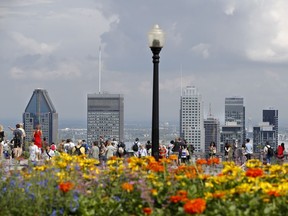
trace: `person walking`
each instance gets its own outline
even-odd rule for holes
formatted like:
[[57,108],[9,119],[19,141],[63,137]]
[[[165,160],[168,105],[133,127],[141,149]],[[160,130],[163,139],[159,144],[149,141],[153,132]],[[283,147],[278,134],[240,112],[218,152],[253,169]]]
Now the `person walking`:
[[[271,164],[271,158],[273,155],[273,150],[269,144],[269,142],[267,141],[265,146],[264,147],[263,151],[265,160],[266,160],[266,164],[269,165]],[[272,154],[271,152],[272,149]]]
[[245,150],[245,155],[247,159],[247,161],[250,160],[253,153],[253,147],[251,143],[250,144],[250,139],[248,138],[246,139]]

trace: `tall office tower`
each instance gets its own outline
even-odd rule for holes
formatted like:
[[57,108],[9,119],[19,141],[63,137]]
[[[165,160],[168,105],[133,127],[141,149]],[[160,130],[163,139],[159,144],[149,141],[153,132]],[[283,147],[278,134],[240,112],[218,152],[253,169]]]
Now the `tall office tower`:
[[[244,99],[240,97],[232,97],[228,98],[225,98],[225,125],[231,125],[231,124],[231,122],[235,122],[233,123],[232,124],[234,125],[236,124],[240,129],[240,135],[241,133],[240,140],[237,141],[240,142],[241,146],[244,142],[245,143],[246,136],[245,123],[245,112]],[[235,129],[236,128],[233,128],[233,132]]]
[[212,141],[215,142],[217,150],[218,149],[220,149],[220,124],[219,120],[211,116],[204,120],[205,136],[205,152],[209,152],[209,148],[210,144]]
[[35,89],[31,98],[27,106],[23,115],[24,128],[26,133],[26,141],[32,141],[34,129],[35,129],[36,125],[40,124],[42,131],[42,138],[46,137],[46,140],[50,143],[55,142],[53,143],[58,143],[58,114],[49,96],[47,91],[43,89]]
[[273,130],[275,131],[275,147],[279,146],[278,145],[278,110],[276,110],[272,108],[267,108],[269,109],[264,109],[263,112],[263,122],[269,122],[269,125],[273,126]]
[[263,122],[259,124],[259,126],[253,128],[253,146],[255,150],[255,152],[260,152],[264,147],[266,142],[268,141],[271,146],[275,149],[277,148],[278,144],[278,110],[272,109],[274,108],[270,108],[268,109],[264,109],[263,112]]
[[195,151],[205,151],[204,135],[205,133],[203,117],[203,107],[202,98],[197,89],[193,86],[187,86],[183,91],[180,102],[180,136],[186,140],[189,144],[193,144],[195,148]]
[[96,140],[99,140],[99,137],[102,136],[106,139],[111,138],[115,138],[119,141],[123,141],[124,137],[124,97],[119,94],[114,94],[101,93],[97,94],[88,94],[87,101],[87,142],[91,143]]

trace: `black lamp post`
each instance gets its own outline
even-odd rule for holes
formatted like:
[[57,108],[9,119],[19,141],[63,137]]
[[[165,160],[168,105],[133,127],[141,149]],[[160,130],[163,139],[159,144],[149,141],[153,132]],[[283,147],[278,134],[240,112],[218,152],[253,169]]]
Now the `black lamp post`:
[[154,26],[148,34],[149,46],[153,54],[153,86],[153,91],[152,112],[152,155],[158,162],[159,158],[159,70],[158,72],[159,66],[159,61],[160,57],[159,54],[163,46],[165,40],[164,36],[164,32],[160,29],[158,25],[154,25]]

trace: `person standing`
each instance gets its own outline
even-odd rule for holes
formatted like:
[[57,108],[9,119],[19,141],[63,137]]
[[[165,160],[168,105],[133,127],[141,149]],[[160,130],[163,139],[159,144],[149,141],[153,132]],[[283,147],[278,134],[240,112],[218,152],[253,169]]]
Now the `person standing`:
[[245,150],[245,155],[247,159],[247,161],[250,160],[253,153],[253,147],[251,143],[250,144],[250,139],[248,138],[246,139]]
[[99,152],[98,141],[95,141],[94,140],[93,145],[90,152],[90,157],[94,159],[99,160]]
[[74,155],[79,155],[77,156],[81,155],[85,155],[85,147],[82,146],[83,142],[82,140],[78,140],[77,145],[74,145],[71,150],[71,154]]
[[114,155],[116,151],[117,150],[115,146],[112,145],[111,140],[108,140],[107,143],[106,149],[107,147],[106,156],[107,160],[111,159]]
[[3,157],[3,153],[4,139],[5,135],[4,132],[3,127],[4,126],[0,125],[0,159],[1,161]]
[[141,145],[140,146],[139,153],[139,157],[144,157],[148,156],[147,150],[144,145],[145,144]]
[[209,156],[210,158],[214,158],[216,155],[216,146],[215,142],[212,141],[210,144],[209,149]]
[[19,123],[20,127],[19,129],[22,131],[22,141],[23,139],[22,151],[25,151],[26,149],[25,143],[26,133],[24,129],[24,124],[23,123]]
[[38,161],[38,147],[33,143],[35,142],[31,142],[31,144],[29,148],[29,161],[34,162]]
[[34,143],[38,148],[41,153],[42,149],[42,132],[41,127],[38,123],[38,126],[37,124],[33,134],[34,142]]
[[277,156],[279,164],[283,164],[284,158],[284,153],[285,147],[284,143],[280,143],[282,144],[278,146],[277,151]]
[[139,152],[141,143],[140,143],[138,138],[136,138],[134,143],[132,147],[133,153],[134,151],[134,156],[137,157],[139,157]]
[[19,158],[17,157],[21,156],[22,152],[23,138],[23,133],[21,129],[20,128],[20,124],[16,124],[16,129],[13,130],[13,134],[14,138],[13,137],[14,146],[13,150],[14,156],[14,158]]
[[224,151],[225,161],[228,161],[229,145],[227,141],[225,144]]

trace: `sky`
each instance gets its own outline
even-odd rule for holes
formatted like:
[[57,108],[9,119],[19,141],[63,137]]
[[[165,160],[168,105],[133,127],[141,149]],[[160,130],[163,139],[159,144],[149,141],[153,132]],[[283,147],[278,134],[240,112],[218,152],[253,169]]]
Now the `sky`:
[[279,110],[279,125],[288,126],[287,96],[288,88],[288,12],[288,1],[284,0],[267,1],[263,0],[175,0],[128,0],[124,1],[112,0],[0,0],[0,71],[1,91],[0,120],[21,118],[34,90],[38,88],[46,89],[58,113],[60,121],[73,120],[87,120],[87,94],[98,93],[99,69],[99,47],[101,46],[102,63],[101,86],[102,91],[124,95],[125,122],[134,121],[150,121],[152,117],[152,94],[153,72],[152,53],[148,45],[147,34],[156,23],[165,33],[165,44],[160,54],[159,75],[159,113],[161,122],[179,121],[179,116],[181,88],[189,85],[196,86],[203,99],[204,107],[204,119],[209,114],[210,106],[212,115],[224,123],[224,102],[226,97],[243,96],[246,109],[246,118],[255,126],[262,121],[262,110],[271,107]]

